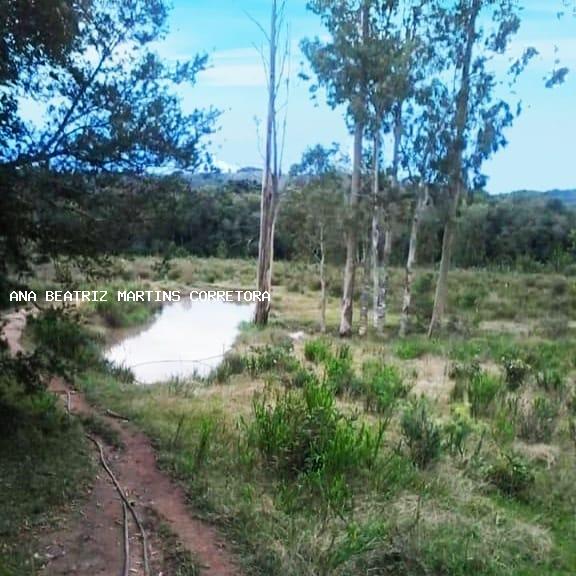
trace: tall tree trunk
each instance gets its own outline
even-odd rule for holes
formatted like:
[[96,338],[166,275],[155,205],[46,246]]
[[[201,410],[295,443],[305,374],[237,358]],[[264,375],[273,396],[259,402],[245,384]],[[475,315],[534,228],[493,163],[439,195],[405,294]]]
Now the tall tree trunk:
[[374,139],[373,156],[374,154],[373,165],[373,205],[371,235],[371,253],[372,275],[372,292],[373,324],[375,331],[381,332],[383,325],[384,310],[382,306],[381,295],[380,258],[380,232],[381,210],[379,194],[379,180],[380,164],[379,160],[380,152],[380,133],[377,129]]
[[404,289],[399,336],[403,338],[407,334],[409,327],[411,312],[411,304],[413,277],[413,268],[416,263],[416,255],[419,229],[423,210],[426,203],[428,194],[426,188],[420,184],[418,191],[418,195],[412,221],[408,255],[406,263],[405,272]]
[[382,261],[382,272],[381,276],[379,300],[379,308],[380,322],[383,329],[386,320],[387,308],[389,277],[389,265],[393,238],[392,234],[390,213],[387,211],[384,222],[384,245]]
[[[271,293],[272,285],[272,273],[274,228],[278,188],[278,169],[276,119],[276,103],[277,81],[276,73],[278,22],[277,0],[272,0],[272,9],[269,42],[269,55],[268,104],[266,134],[265,163],[262,185],[259,248],[257,276],[257,291]],[[257,300],[254,320],[257,325],[267,325],[270,311],[270,298]]]
[[432,316],[428,332],[428,337],[432,337],[442,322],[446,308],[448,289],[448,275],[451,263],[452,250],[459,204],[463,186],[463,156],[465,147],[466,129],[468,122],[469,110],[470,80],[473,50],[476,34],[476,24],[482,4],[481,0],[472,0],[466,31],[466,42],[463,61],[460,88],[457,99],[455,124],[456,132],[451,156],[450,199],[448,213],[444,228],[442,247],[442,253]]
[[[357,247],[357,208],[359,200],[361,181],[361,170],[363,135],[364,131],[366,98],[366,70],[361,70],[363,77],[360,82],[360,91],[359,102],[355,102],[354,119],[355,125],[354,134],[352,179],[349,200],[349,211],[351,219],[347,227],[346,240],[346,254],[339,333],[341,337],[349,337],[352,333],[354,287],[355,282]],[[360,23],[362,31],[362,42],[365,43],[369,35],[369,14],[370,4],[368,0],[363,0],[360,15]]]
[[367,243],[364,248],[363,261],[363,283],[360,302],[360,310],[359,335],[362,336],[366,335],[368,330],[369,303],[370,297],[370,257],[368,245]]
[[320,329],[322,333],[326,333],[326,315],[327,293],[326,288],[325,265],[325,251],[324,230],[324,226],[322,223],[320,226],[320,264],[319,262],[320,272],[321,300],[320,305]]
[[362,122],[358,121],[356,123],[354,137],[354,152],[351,190],[349,198],[349,212],[351,216],[351,220],[348,224],[346,235],[346,254],[340,324],[339,331],[340,336],[346,337],[351,335],[352,331],[354,286],[355,282],[357,247],[357,225],[356,218],[360,189],[362,144],[364,127]]
[[[383,329],[386,319],[388,294],[389,290],[389,265],[392,248],[392,224],[390,206],[390,201],[388,198],[386,207],[384,211],[384,250],[382,262],[382,270],[379,293],[379,302],[378,309],[379,321]],[[403,134],[402,125],[402,103],[399,103],[395,109],[394,118],[394,136],[391,181],[392,190],[396,190],[399,186],[398,177],[400,157],[400,145]]]

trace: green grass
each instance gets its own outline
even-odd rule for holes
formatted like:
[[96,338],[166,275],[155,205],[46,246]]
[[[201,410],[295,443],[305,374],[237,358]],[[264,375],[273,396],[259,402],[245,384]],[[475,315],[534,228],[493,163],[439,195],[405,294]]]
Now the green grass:
[[51,427],[40,432],[34,422],[21,422],[17,430],[1,434],[0,439],[0,573],[4,576],[34,575],[38,566],[34,554],[35,537],[43,533],[49,526],[53,526],[64,506],[81,497],[92,475],[92,467],[81,427],[73,421],[69,422],[60,412],[55,411],[50,417]]
[[[149,434],[157,446],[160,465],[182,483],[197,513],[216,524],[234,542],[247,574],[293,576],[307,574],[350,576],[373,574],[423,575],[438,574],[507,576],[574,573],[576,554],[574,543],[576,504],[576,445],[569,436],[570,400],[575,395],[576,344],[572,328],[564,322],[545,325],[546,318],[576,314],[574,280],[543,274],[512,274],[455,270],[450,277],[449,313],[456,321],[432,342],[423,335],[433,287],[431,272],[419,270],[418,318],[409,337],[400,341],[396,334],[403,271],[391,269],[389,320],[384,336],[352,337],[343,348],[337,336],[339,270],[328,270],[334,293],[328,304],[328,334],[319,335],[317,275],[313,266],[278,262],[274,269],[275,290],[271,325],[263,330],[250,327],[243,331],[236,347],[214,377],[192,392],[183,386],[163,385],[140,387],[96,365],[80,371],[78,383],[92,402],[124,414]],[[238,287],[253,285],[254,262],[210,259],[175,259],[168,276],[184,285],[208,283]],[[456,384],[450,405],[440,395],[417,401],[410,385],[439,377],[448,392]],[[125,280],[134,281],[155,277],[152,259],[123,263]],[[558,458],[548,466],[530,455],[542,443]],[[533,407],[523,428],[538,431],[537,438],[522,433],[522,406]],[[306,341],[292,345],[288,331],[306,330]],[[185,562],[182,574],[195,573]]]

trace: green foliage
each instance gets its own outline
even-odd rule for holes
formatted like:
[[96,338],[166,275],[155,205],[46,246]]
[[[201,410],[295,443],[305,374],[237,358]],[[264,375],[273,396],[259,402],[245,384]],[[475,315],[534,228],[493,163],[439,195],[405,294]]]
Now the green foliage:
[[79,317],[71,315],[60,309],[51,308],[29,321],[32,336],[36,345],[37,352],[49,359],[54,367],[60,367],[61,371],[77,370],[96,365],[102,365],[99,349],[96,343],[96,339],[80,323]]
[[439,353],[439,343],[438,343],[427,338],[407,338],[396,343],[394,347],[394,352],[397,357],[403,360],[410,360],[419,358],[427,354]]
[[531,487],[534,485],[535,479],[529,465],[518,455],[511,453],[503,453],[495,463],[488,467],[486,474],[487,481],[493,485],[505,495],[517,498],[525,498]]
[[374,466],[383,436],[383,428],[375,432],[363,425],[358,427],[352,419],[345,416],[337,409],[332,388],[312,379],[300,390],[287,390],[272,401],[267,395],[255,397],[253,404],[254,418],[245,428],[247,443],[258,450],[267,467],[283,478],[299,478],[305,490],[313,490],[336,506],[341,507],[349,494],[344,478],[353,477]]
[[406,396],[409,389],[398,369],[394,366],[375,361],[368,361],[364,363],[362,373],[362,386],[366,410],[389,415],[397,400]]
[[489,416],[493,411],[496,398],[503,388],[500,379],[481,370],[469,379],[466,391],[470,407],[471,415],[475,418],[485,416]]
[[311,362],[318,363],[325,362],[331,356],[331,349],[330,344],[327,340],[320,339],[306,341],[304,347],[304,355],[306,359]]
[[566,388],[565,377],[561,370],[554,368],[546,369],[536,372],[536,382],[539,388],[558,397],[563,397]]
[[279,372],[285,371],[290,372],[298,367],[297,360],[291,355],[292,347],[291,342],[289,346],[275,345],[267,345],[255,348],[252,354],[246,356],[244,360],[248,372],[253,376],[270,371]]
[[466,447],[466,443],[474,429],[473,423],[464,407],[453,407],[450,418],[443,426],[444,445],[451,454],[464,459]]
[[504,370],[504,380],[509,390],[514,391],[520,388],[525,381],[530,372],[530,367],[523,359],[505,356],[503,357],[501,362]]
[[[227,383],[232,376],[243,373],[247,368],[249,363],[246,357],[238,353],[231,352],[226,354],[222,361],[210,375],[208,379],[211,381],[219,383]],[[254,366],[251,370],[255,370]]]
[[[95,303],[95,310],[109,328],[124,328],[141,325],[151,318],[158,309],[158,305],[154,303],[132,302],[125,302],[119,301],[114,298],[111,298],[105,301],[99,301]],[[123,287],[123,289],[132,289]]]
[[401,422],[401,428],[404,440],[406,443],[411,459],[416,466],[420,468],[426,468],[441,456],[442,448],[442,437],[441,428],[431,419],[430,410],[428,404],[424,398],[421,398],[410,402],[403,412]]
[[352,396],[358,395],[361,391],[361,382],[354,370],[350,348],[343,344],[338,350],[336,355],[328,358],[325,363],[324,381],[329,388],[337,395],[348,394]]

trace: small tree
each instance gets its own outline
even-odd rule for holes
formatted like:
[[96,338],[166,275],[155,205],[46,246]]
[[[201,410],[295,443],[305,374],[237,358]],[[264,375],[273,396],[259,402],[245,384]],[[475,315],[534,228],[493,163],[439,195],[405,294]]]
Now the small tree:
[[297,213],[292,212],[286,205],[287,218],[295,219],[298,223],[297,242],[300,254],[313,260],[318,267],[320,286],[320,332],[326,332],[327,281],[326,266],[329,258],[340,246],[340,232],[344,208],[344,180],[343,173],[337,160],[339,150],[337,146],[327,149],[320,145],[306,150],[300,163],[291,168],[292,192],[286,203],[295,207]]
[[[447,129],[436,136],[446,142],[446,154],[441,163],[441,169],[446,176],[448,195],[448,209],[444,227],[442,253],[432,316],[428,332],[431,337],[441,324],[446,308],[448,281],[458,209],[463,192],[469,187],[470,175],[473,187],[483,187],[485,180],[481,173],[482,162],[507,143],[502,131],[512,123],[514,116],[508,104],[502,100],[494,100],[494,92],[497,82],[494,72],[489,71],[487,63],[492,56],[504,53],[512,36],[518,31],[520,24],[518,4],[513,0],[460,0],[439,13],[443,33],[442,42],[438,47],[439,52],[447,55],[456,79],[456,87],[453,91],[447,88],[447,111],[452,111]],[[512,66],[511,71],[516,78],[535,51],[529,48],[521,59]],[[483,15],[486,21],[481,28],[478,23]]]
[[326,44],[318,39],[303,41],[302,48],[317,77],[318,85],[325,87],[328,93],[328,102],[333,107],[346,103],[354,135],[352,177],[348,206],[349,218],[346,224],[346,256],[339,332],[341,336],[350,336],[352,332],[353,306],[358,237],[357,222],[357,213],[360,196],[361,178],[362,147],[367,118],[367,97],[369,60],[367,46],[370,22],[370,11],[373,0],[345,0],[341,2],[332,2],[325,0],[309,0],[308,8],[320,16],[331,37]]

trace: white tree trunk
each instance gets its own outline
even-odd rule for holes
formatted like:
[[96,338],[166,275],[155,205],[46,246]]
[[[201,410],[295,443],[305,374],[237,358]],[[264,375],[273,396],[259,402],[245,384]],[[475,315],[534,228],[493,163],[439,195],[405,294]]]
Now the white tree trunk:
[[353,308],[354,286],[355,282],[357,247],[357,208],[360,190],[362,145],[363,137],[363,125],[359,120],[356,124],[354,136],[354,152],[351,190],[349,200],[349,204],[351,219],[347,226],[346,239],[346,260],[345,264],[343,288],[339,334],[344,337],[352,335]]
[[371,229],[371,253],[372,275],[372,296],[373,326],[376,332],[380,332],[383,327],[383,311],[381,299],[380,256],[380,228],[381,214],[379,182],[380,162],[379,163],[380,149],[380,135],[378,131],[374,138],[374,145],[373,154],[374,156],[372,189],[373,195],[373,207]]
[[364,337],[367,333],[368,329],[369,306],[370,294],[369,296],[370,288],[370,255],[368,251],[368,245],[366,245],[364,250],[363,263],[363,282],[360,303],[360,310],[359,335]]
[[[272,0],[272,9],[269,42],[269,53],[268,104],[266,134],[265,163],[262,186],[261,203],[259,248],[257,276],[257,291],[271,293],[272,287],[272,273],[274,228],[278,190],[278,162],[276,113],[277,79],[276,69],[277,57],[278,15],[277,6],[277,0]],[[254,320],[257,325],[267,325],[270,311],[270,298],[257,300]]]
[[399,333],[399,337],[405,337],[409,329],[411,314],[411,302],[413,278],[413,268],[416,262],[418,235],[422,213],[427,200],[427,195],[426,188],[420,185],[419,187],[417,200],[412,221],[408,255],[406,263],[405,272],[404,289],[401,318]]
[[320,314],[320,329],[322,333],[326,333],[326,315],[327,293],[326,288],[325,265],[325,253],[324,230],[323,223],[320,226],[320,279],[321,291]]

